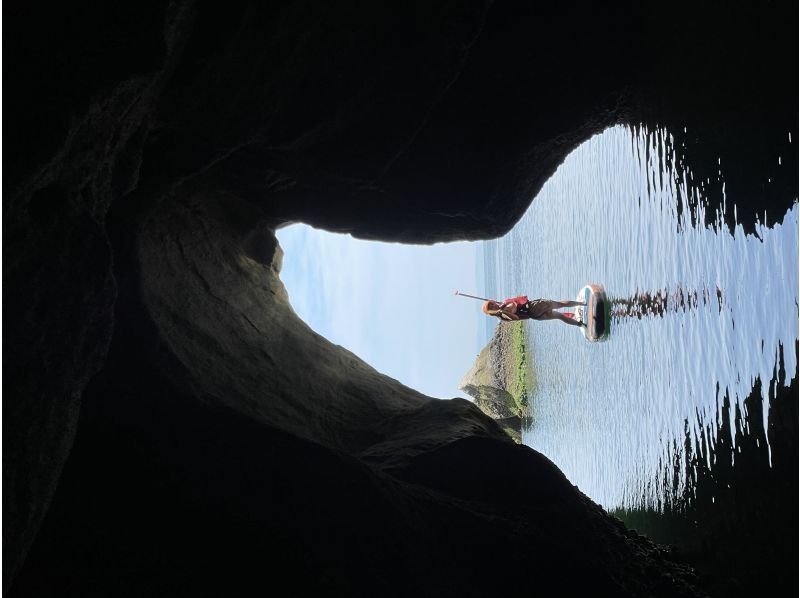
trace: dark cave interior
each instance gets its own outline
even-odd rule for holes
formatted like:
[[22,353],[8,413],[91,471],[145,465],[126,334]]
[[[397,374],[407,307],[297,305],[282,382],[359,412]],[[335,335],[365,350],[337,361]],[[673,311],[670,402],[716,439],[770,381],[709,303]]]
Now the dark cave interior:
[[[536,4],[510,1],[322,2],[297,0],[263,3],[178,0],[140,4],[100,3],[4,6],[3,394],[3,592],[10,596],[240,595],[285,587],[289,595],[495,595],[537,588],[558,595],[701,596],[708,591],[675,552],[636,533],[588,499],[543,455],[511,443],[494,422],[465,400],[433,400],[390,379],[314,333],[293,313],[279,278],[281,255],[273,230],[284,222],[302,222],[364,238],[420,243],[496,237],[510,229],[566,155],[588,137],[618,123],[669,128],[696,176],[711,180],[711,196],[723,183],[744,224],[765,212],[772,223],[797,199],[797,170],[776,163],[798,164],[797,7],[771,1],[746,7],[720,2]],[[796,584],[797,555],[786,554],[789,581]]]

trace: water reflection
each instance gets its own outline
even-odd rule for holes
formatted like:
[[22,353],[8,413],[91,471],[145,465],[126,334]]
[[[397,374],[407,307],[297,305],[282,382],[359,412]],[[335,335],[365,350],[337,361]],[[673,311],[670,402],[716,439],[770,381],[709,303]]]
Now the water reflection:
[[618,322],[626,318],[640,319],[650,316],[663,316],[668,312],[687,311],[708,305],[714,300],[721,312],[723,307],[722,291],[717,287],[715,292],[705,288],[700,290],[686,291],[679,286],[676,290],[660,289],[654,292],[646,291],[637,291],[631,298],[618,298],[610,297],[613,321]]
[[[736,413],[746,413],[745,402],[756,386],[761,397],[759,420],[767,421],[770,397],[797,376],[797,326],[798,212],[796,203],[773,227],[757,222],[755,235],[747,235],[738,223],[729,229],[724,197],[720,208],[712,212],[686,172],[677,172],[675,152],[667,132],[633,131],[622,127],[609,130],[575,150],[542,190],[527,213],[508,235],[483,246],[489,295],[518,292],[539,296],[572,296],[587,282],[603,283],[613,300],[615,318],[609,343],[589,344],[571,330],[536,322],[530,324],[537,393],[532,402],[532,419],[522,441],[549,456],[582,491],[608,508],[645,508],[661,510],[692,494],[702,460],[709,467],[722,433],[736,447]],[[760,444],[767,461],[772,457],[766,436]]]

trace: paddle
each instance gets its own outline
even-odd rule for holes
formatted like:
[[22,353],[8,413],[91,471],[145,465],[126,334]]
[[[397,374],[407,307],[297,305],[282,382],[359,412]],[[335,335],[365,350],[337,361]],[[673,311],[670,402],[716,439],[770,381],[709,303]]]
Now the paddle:
[[476,296],[463,293],[460,293],[457,289],[454,294],[458,296],[462,296],[476,299],[484,301],[495,301],[493,300],[492,300]]

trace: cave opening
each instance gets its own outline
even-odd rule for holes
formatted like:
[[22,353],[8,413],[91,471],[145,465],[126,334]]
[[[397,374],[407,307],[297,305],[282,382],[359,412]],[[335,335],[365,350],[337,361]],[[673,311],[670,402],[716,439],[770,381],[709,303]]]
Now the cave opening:
[[[665,129],[613,127],[585,142],[567,157],[509,233],[495,239],[450,245],[450,257],[443,257],[448,246],[410,246],[367,241],[296,225],[279,230],[276,235],[285,252],[281,276],[295,311],[318,332],[353,351],[380,370],[429,395],[445,399],[461,390],[513,438],[549,456],[589,497],[659,541],[678,544],[690,551],[729,535],[719,521],[734,521],[751,543],[727,539],[739,549],[726,551],[723,570],[782,558],[783,539],[777,549],[766,545],[767,527],[777,536],[792,503],[788,470],[796,449],[791,425],[797,381],[797,330],[781,325],[782,315],[796,310],[798,213],[796,202],[788,202],[774,222],[746,212],[742,222],[725,195],[726,168],[720,165],[715,179],[696,177],[683,157],[681,144]],[[614,310],[609,342],[592,346],[574,331],[551,323],[527,322],[521,342],[525,360],[500,350],[503,327],[481,313],[479,303],[452,297],[452,288],[467,288],[489,298],[525,293],[569,299],[587,282],[604,283]],[[445,392],[433,392],[410,373],[402,353],[420,354],[442,375]],[[739,511],[742,502],[763,513],[765,504],[775,504],[775,514],[758,522]],[[474,340],[455,365],[440,356]],[[771,288],[771,309],[764,311],[757,289]],[[437,339],[414,333],[432,326],[423,311],[432,313]],[[492,367],[494,376],[480,378],[480,368]],[[380,359],[389,343],[389,360]],[[381,325],[385,318],[400,329]],[[340,311],[348,316],[331,323]],[[480,360],[484,347],[491,357]]]
[[456,384],[484,344],[478,333],[483,324],[478,303],[453,298],[454,289],[478,289],[482,278],[482,264],[478,267],[477,242],[455,242],[428,246],[368,241],[297,224],[277,230],[276,236],[284,252],[280,277],[287,289],[293,310],[319,334],[353,352],[381,372],[429,396],[443,398],[463,396]]
[[[738,388],[720,394],[719,429],[684,438],[727,458],[709,461],[690,451],[704,510],[731,536],[694,534],[706,551],[658,546],[634,530],[656,537],[646,512],[608,514],[564,454],[513,443],[506,422],[464,399],[438,400],[397,381],[310,329],[296,314],[281,281],[275,228],[292,221],[387,242],[422,243],[499,238],[509,231],[568,154],[592,135],[621,122],[666,126],[711,195],[721,189],[720,168],[739,221],[770,248],[797,197],[797,7],[774,3],[745,8],[706,3],[642,4],[491,2],[227,2],[176,0],[143,11],[67,6],[52,12],[32,3],[6,12],[6,35],[3,207],[4,344],[3,363],[3,592],[9,596],[249,595],[267,589],[302,595],[510,595],[535,589],[551,595],[682,596],[772,594],[796,574],[796,495],[796,360],[782,343],[776,379],[765,381],[781,325],[754,348],[760,379],[743,403]],[[658,328],[657,318],[720,324],[720,307],[737,296],[728,289],[714,307],[714,288],[703,278],[679,288],[656,281],[624,293],[626,319],[615,331]],[[552,321],[532,330],[566,336],[548,353],[575,367],[589,345]],[[744,528],[716,507],[727,502],[758,519],[759,529]],[[560,414],[577,428],[599,422],[586,404]],[[754,502],[731,477],[743,470],[766,491]],[[703,356],[679,354],[688,365],[727,355],[714,335]],[[564,266],[547,294],[575,293]],[[453,289],[484,294],[460,281],[443,292],[449,302],[471,302],[452,296]],[[546,409],[531,396],[531,422],[545,423]],[[546,288],[530,277],[512,292]],[[571,247],[554,262],[576,264]],[[672,513],[691,523],[699,510]],[[523,376],[514,382],[531,389],[537,380]],[[541,233],[569,231],[562,223]]]

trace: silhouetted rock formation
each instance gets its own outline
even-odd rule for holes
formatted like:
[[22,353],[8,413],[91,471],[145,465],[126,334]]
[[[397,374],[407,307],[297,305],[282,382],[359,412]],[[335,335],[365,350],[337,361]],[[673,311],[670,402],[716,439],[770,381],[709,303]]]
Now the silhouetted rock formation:
[[[796,196],[796,178],[771,165],[775,151],[789,164],[797,164],[796,18],[771,5],[750,14],[693,7],[686,22],[675,4],[670,20],[633,2],[609,6],[477,2],[176,2],[91,7],[18,5],[5,10],[4,226],[4,579],[14,595],[230,595],[285,582],[297,593],[484,595],[537,587],[562,594],[695,595],[690,574],[660,549],[626,531],[577,490],[542,456],[510,442],[495,423],[466,401],[436,401],[398,384],[315,334],[293,314],[278,278],[279,251],[272,231],[282,223],[298,221],[367,238],[414,242],[485,238],[507,232],[569,150],[614,122],[688,125],[687,145],[695,172],[727,165],[729,199],[779,212]],[[501,545],[494,557],[474,562],[479,549]],[[790,49],[789,68],[774,57]],[[502,554],[505,575],[493,576]]]

